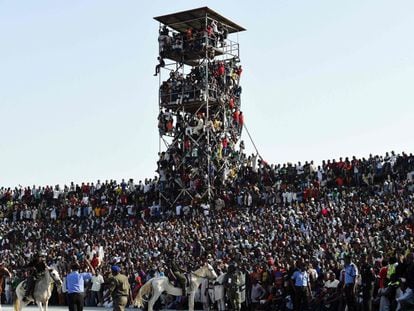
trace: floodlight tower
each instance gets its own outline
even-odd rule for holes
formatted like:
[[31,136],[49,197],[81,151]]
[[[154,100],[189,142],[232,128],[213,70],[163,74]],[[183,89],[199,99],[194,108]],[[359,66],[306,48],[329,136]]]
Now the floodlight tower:
[[241,91],[240,80],[241,72],[239,44],[233,37],[237,33],[245,29],[207,7],[203,7],[186,11],[155,17],[159,24],[159,57],[155,75],[159,75],[159,109],[158,124],[160,136],[158,169],[159,181],[160,205],[167,208],[180,203],[184,204],[194,199],[210,201],[218,190],[234,172],[233,168],[238,164],[238,156],[233,154],[234,147],[240,138],[243,122],[243,116],[241,110]]

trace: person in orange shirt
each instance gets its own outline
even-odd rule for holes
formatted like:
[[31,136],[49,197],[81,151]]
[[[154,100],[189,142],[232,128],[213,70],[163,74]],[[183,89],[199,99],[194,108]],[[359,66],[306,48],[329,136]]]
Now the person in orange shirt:
[[100,206],[96,206],[94,209],[95,217],[100,217],[101,213],[101,209]]

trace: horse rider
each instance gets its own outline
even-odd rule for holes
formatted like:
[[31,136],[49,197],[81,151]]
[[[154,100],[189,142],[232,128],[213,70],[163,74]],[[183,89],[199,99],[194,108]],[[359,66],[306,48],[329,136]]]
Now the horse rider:
[[180,267],[177,262],[173,259],[171,261],[171,271],[173,275],[177,280],[182,289],[183,295],[184,296],[188,295],[187,294],[186,287],[186,278],[185,276],[186,270],[181,268]]
[[29,301],[29,297],[32,296],[33,292],[36,282],[39,278],[45,271],[47,268],[47,266],[45,262],[45,254],[41,253],[36,253],[30,263],[26,265],[25,268],[29,268],[29,275],[26,281],[26,288],[25,295],[23,299],[23,302],[27,302]]

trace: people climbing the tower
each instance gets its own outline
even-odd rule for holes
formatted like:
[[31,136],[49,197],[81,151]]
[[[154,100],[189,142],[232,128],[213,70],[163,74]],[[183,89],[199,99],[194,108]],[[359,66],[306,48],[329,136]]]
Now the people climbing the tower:
[[[164,193],[168,189],[172,196],[182,187],[195,194],[209,183],[219,186],[236,177],[240,158],[236,146],[243,127],[243,117],[240,97],[241,93],[240,78],[242,71],[239,57],[216,59],[216,48],[225,46],[228,32],[226,26],[211,19],[208,24],[199,28],[190,26],[181,32],[177,32],[166,26],[161,27],[159,36],[160,52],[158,59],[159,63],[155,68],[156,76],[165,65],[164,58],[170,58],[178,62],[178,68],[170,71],[167,79],[161,83],[159,93],[161,111],[158,118],[159,136],[168,136],[173,139],[166,151],[160,155],[158,171],[160,175],[160,183]],[[190,52],[200,59],[206,56],[211,60],[205,65],[195,66],[188,71],[183,69],[181,65]],[[214,172],[224,169],[223,173],[218,178]],[[203,105],[208,101],[210,105],[208,112]]]
[[[214,61],[209,63],[207,75],[204,67],[193,67],[188,74],[184,75],[180,70],[171,71],[167,80],[162,82],[160,86],[160,102],[161,106],[179,104],[197,101],[205,101],[207,98],[204,92],[207,85],[209,90],[208,99],[217,102],[225,102],[230,101],[229,105],[232,109],[236,106],[240,106],[240,100],[241,88],[240,83],[241,67],[235,59],[231,59],[226,61]],[[154,76],[159,73],[160,68],[165,66],[161,57],[159,57],[160,63],[156,67]],[[207,82],[206,76],[209,78]]]
[[167,111],[161,110],[158,117],[158,124],[159,132],[160,136],[164,135],[171,134],[174,128],[174,122],[172,113],[169,111]]
[[159,65],[158,63],[155,68],[155,72],[154,76],[157,76],[160,72],[160,68],[164,68],[165,67],[165,63],[164,59],[160,56],[158,56],[157,60],[159,61]]

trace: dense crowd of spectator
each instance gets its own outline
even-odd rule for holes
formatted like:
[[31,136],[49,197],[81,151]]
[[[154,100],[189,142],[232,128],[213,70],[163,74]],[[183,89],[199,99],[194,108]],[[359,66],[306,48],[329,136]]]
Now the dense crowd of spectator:
[[182,32],[175,31],[164,25],[160,27],[158,40],[159,44],[159,54],[161,58],[177,58],[183,61],[187,59],[197,58],[207,52],[211,58],[214,58],[216,48],[221,48],[225,47],[228,34],[227,26],[210,18],[206,25],[205,19],[201,19],[199,28],[189,27],[184,31]]
[[[216,103],[210,106],[209,117],[207,118],[205,108],[195,112],[177,107],[169,107],[161,110],[158,118],[160,135],[172,136],[173,140],[166,151],[161,153],[158,168],[161,190],[167,201],[173,202],[182,189],[186,189],[194,196],[198,193],[202,193],[206,190],[208,183],[220,185],[227,179],[229,170],[239,164],[239,154],[235,147],[239,139],[244,123],[244,117],[240,107],[240,97],[241,87],[239,83],[242,67],[234,65],[238,62],[233,59],[227,62],[213,62],[209,64],[209,81],[214,81],[213,85],[218,84],[224,84],[217,88],[210,87],[209,92],[215,93],[209,95],[210,101],[214,99]],[[188,96],[181,89],[188,82],[178,82],[183,79],[182,75],[172,71],[170,78],[160,88],[174,88],[177,92],[177,99],[193,100],[194,96]],[[200,83],[204,85],[205,74],[200,72],[204,67],[195,67],[184,81],[188,81],[191,85]],[[166,96],[161,91],[161,100]],[[218,170],[225,173],[217,174]],[[171,93],[166,97],[171,99]],[[194,94],[198,94],[196,90],[193,90]],[[197,91],[202,92],[203,87]],[[201,94],[195,96],[205,96]]]
[[[104,278],[110,264],[119,263],[135,289],[152,276],[167,273],[170,258],[177,258],[183,269],[192,270],[208,259],[219,273],[225,272],[232,263],[247,275],[247,303],[253,305],[255,309],[280,310],[290,309],[298,294],[291,282],[295,270],[308,272],[311,291],[307,300],[312,309],[335,310],[348,303],[348,311],[353,309],[342,290],[348,255],[352,255],[352,264],[358,269],[355,280],[356,291],[355,302],[368,300],[381,310],[410,310],[398,299],[414,288],[414,269],[413,256],[414,242],[413,229],[414,155],[390,153],[385,155],[327,161],[318,166],[311,162],[280,165],[270,165],[255,155],[247,156],[239,154],[240,168],[214,195],[211,203],[196,198],[190,202],[177,202],[173,209],[158,206],[158,192],[162,182],[156,178],[136,183],[132,180],[110,181],[59,186],[0,188],[0,256],[13,273],[13,279],[6,283],[6,293],[16,277],[21,278],[24,273],[21,269],[37,251],[46,252],[48,264],[56,266],[62,275],[66,275],[73,260],[81,261],[88,256],[96,266],[100,268]],[[251,297],[259,292],[261,297]]]
[[[174,201],[184,189],[191,194],[183,197],[194,196],[198,193],[205,193],[210,185],[221,186],[229,176],[229,172],[239,164],[239,153],[236,147],[242,131],[244,120],[240,98],[242,89],[240,83],[242,68],[239,64],[239,59],[235,57],[225,60],[213,60],[204,65],[193,67],[189,73],[185,75],[179,69],[170,72],[169,78],[160,85],[160,105],[161,109],[158,118],[158,125],[160,136],[168,136],[172,138],[166,151],[161,153],[158,163],[158,169],[160,184],[160,190],[165,203]],[[209,106],[208,115],[205,104],[208,99]]]

